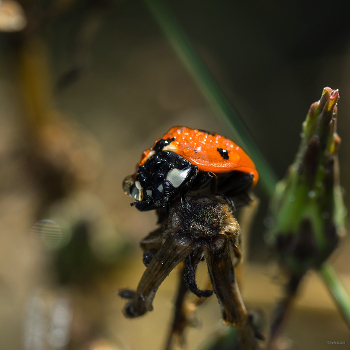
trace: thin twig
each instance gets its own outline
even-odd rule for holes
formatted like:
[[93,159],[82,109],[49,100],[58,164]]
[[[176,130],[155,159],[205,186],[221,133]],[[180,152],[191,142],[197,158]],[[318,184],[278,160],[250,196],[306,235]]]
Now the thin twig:
[[183,264],[180,266],[179,277],[179,281],[177,294],[174,307],[174,312],[172,325],[171,325],[164,350],[170,350],[173,348],[174,338],[178,336],[178,340],[181,345],[183,344],[183,332],[187,325],[187,319],[184,307],[186,293],[187,293],[188,289],[185,282],[184,275],[184,269]]
[[270,327],[270,332],[269,341],[266,350],[271,350],[275,349],[276,343],[277,340],[282,331],[291,309],[293,307],[297,292],[298,289],[303,276],[297,276],[299,277],[292,276],[287,284],[284,298],[278,303],[274,311],[274,317]]

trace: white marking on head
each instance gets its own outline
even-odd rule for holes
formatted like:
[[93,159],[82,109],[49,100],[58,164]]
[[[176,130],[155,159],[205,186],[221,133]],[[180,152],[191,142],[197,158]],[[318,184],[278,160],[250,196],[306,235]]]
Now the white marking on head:
[[152,197],[152,190],[146,190],[146,194],[150,197]]
[[191,169],[189,168],[184,170],[180,170],[175,168],[171,170],[170,170],[167,175],[166,180],[170,182],[175,188],[179,187],[184,181],[187,177]]
[[173,152],[177,150],[178,148],[172,141],[171,143],[167,145],[164,147],[163,147],[162,151],[171,151]]
[[163,186],[164,185],[160,184],[157,189],[159,192],[163,192]]
[[131,196],[137,201],[141,201],[142,199],[142,187],[139,181],[135,181],[135,187],[134,185],[131,191]]

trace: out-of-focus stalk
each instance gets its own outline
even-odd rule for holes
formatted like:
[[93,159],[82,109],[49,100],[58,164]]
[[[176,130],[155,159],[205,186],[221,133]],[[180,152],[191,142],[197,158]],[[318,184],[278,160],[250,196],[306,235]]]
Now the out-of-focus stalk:
[[350,329],[350,299],[348,294],[338,277],[338,276],[332,266],[328,264],[324,264],[320,267],[319,271],[325,283],[336,303],[341,314]]
[[165,2],[161,0],[144,0],[151,13],[181,60],[189,72],[207,101],[219,117],[227,124],[229,132],[234,140],[251,156],[260,174],[260,182],[268,196],[273,194],[277,178],[256,145],[234,106],[228,101],[209,70],[191,43],[181,26],[168,8]]

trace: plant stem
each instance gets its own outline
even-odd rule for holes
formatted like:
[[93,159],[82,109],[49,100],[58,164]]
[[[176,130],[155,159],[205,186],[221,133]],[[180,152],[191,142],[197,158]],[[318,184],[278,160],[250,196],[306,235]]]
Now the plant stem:
[[259,150],[242,120],[236,110],[224,95],[208,68],[199,55],[191,43],[186,34],[163,0],[145,0],[144,1],[158,24],[196,83],[198,87],[212,108],[222,119],[226,123],[233,138],[252,158],[261,176],[260,181],[267,195],[272,196],[277,179],[274,173]]
[[330,264],[325,263],[320,267],[319,271],[323,280],[325,283],[335,302],[345,322],[350,330],[350,298],[345,288],[341,282],[335,270]]
[[188,290],[184,277],[184,269],[183,262],[180,267],[179,282],[176,299],[174,305],[174,311],[173,320],[166,342],[164,350],[171,350],[173,347],[174,340],[178,341],[179,345],[184,346],[184,338],[183,333],[185,329],[188,324],[188,321],[185,309],[185,297]]
[[285,294],[283,298],[276,306],[274,311],[273,320],[270,327],[270,334],[268,344],[266,348],[268,350],[272,350],[276,349],[276,342],[283,329],[283,328],[296,299],[296,294],[303,276],[292,276],[286,286],[285,290]]

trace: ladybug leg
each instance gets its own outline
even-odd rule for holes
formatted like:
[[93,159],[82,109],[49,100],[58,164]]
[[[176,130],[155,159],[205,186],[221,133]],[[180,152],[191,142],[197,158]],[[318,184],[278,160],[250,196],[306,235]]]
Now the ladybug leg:
[[143,262],[146,267],[148,267],[148,266],[156,253],[157,253],[157,250],[153,248],[152,248],[148,250],[143,253]]
[[218,180],[217,176],[213,173],[211,172],[207,172],[209,178],[210,177],[210,191],[214,196],[218,191]]
[[218,182],[217,175],[211,172],[206,172],[200,171],[198,174],[194,184],[192,188],[195,192],[196,191],[200,190],[208,186],[211,194],[215,194],[217,192]]
[[235,213],[236,209],[233,201],[226,196],[226,195],[220,193],[216,195],[218,196],[216,197],[220,197],[226,201],[228,205],[229,204],[233,213],[234,211]]
[[218,192],[223,193],[232,199],[233,196],[236,207],[244,206],[252,202],[251,198],[247,192],[253,183],[254,177],[252,173],[241,175],[243,173],[237,172],[232,172],[231,176],[224,178],[219,179],[219,185]]
[[191,208],[191,207],[187,201],[186,198],[186,196],[181,196],[180,200],[181,202],[181,206],[187,210],[188,212]]
[[[233,172],[232,176],[229,181],[229,183],[227,179],[224,184],[220,185],[219,183],[219,191],[230,197],[240,195],[246,192],[251,186],[253,182],[254,178],[253,174],[251,173],[245,174],[241,176],[237,176],[237,172]],[[248,195],[246,196],[250,198]]]
[[186,283],[189,290],[199,298],[204,297],[209,297],[213,294],[213,290],[200,290],[197,285],[195,279],[195,271],[199,262],[201,261],[202,256],[202,252],[196,254],[194,257],[192,253],[185,259],[184,274],[184,278]]

